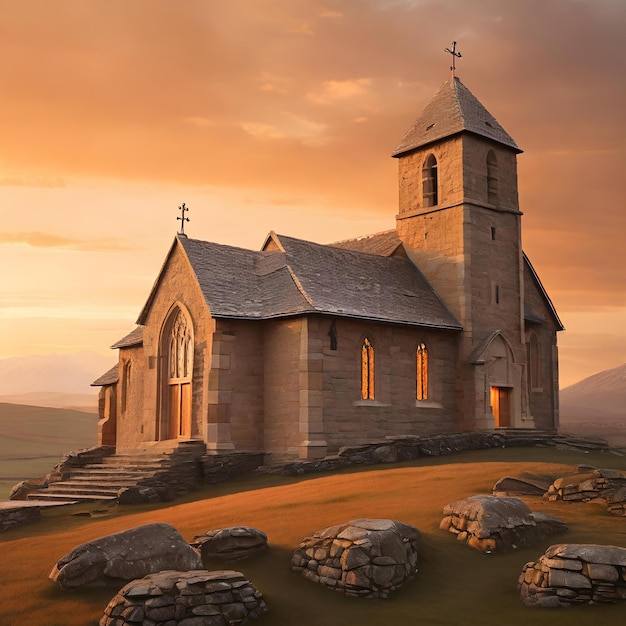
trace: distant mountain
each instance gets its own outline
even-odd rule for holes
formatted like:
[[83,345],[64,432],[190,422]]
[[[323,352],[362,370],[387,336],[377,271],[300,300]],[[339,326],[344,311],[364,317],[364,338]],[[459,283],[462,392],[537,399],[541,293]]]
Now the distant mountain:
[[560,400],[562,421],[567,420],[575,421],[614,420],[626,420],[626,363],[615,368],[599,372],[561,390],[560,395]]
[[31,393],[0,395],[0,403],[9,403],[15,405],[27,405],[35,407],[46,407],[68,409],[90,413],[97,413],[98,409],[98,401],[97,397],[93,392],[89,393],[38,392],[29,392]]
[[35,392],[51,392],[69,394],[88,394],[93,395],[97,394],[97,389],[89,386],[93,381],[114,365],[117,357],[113,354],[109,357],[93,352],[83,352],[74,354],[60,355],[56,354],[44,355],[37,355],[0,359],[0,396],[14,396],[20,394],[29,394]]

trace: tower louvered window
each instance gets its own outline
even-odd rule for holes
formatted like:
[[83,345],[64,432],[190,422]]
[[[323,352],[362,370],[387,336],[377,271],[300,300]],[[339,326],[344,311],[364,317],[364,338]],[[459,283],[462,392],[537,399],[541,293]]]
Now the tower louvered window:
[[427,207],[436,206],[438,203],[438,178],[437,161],[434,155],[430,154],[424,163],[422,171],[423,207]]

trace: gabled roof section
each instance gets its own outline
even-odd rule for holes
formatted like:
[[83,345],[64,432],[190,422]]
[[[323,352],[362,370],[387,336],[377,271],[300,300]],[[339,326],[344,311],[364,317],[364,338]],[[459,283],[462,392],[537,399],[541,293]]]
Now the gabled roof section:
[[[267,250],[255,251],[182,237],[178,237],[171,249],[138,321],[144,320],[155,296],[161,276],[176,245],[180,245],[190,264],[211,315],[216,318],[251,319],[269,319],[311,313],[317,313],[377,321],[459,330],[461,326],[410,260],[319,244],[271,233],[265,243]],[[388,233],[382,233],[383,237],[375,240],[390,253],[396,244]],[[132,333],[117,344],[130,341]]]
[[[559,317],[553,304],[530,261],[524,252],[523,257],[526,270],[531,279],[531,285],[525,280],[524,285],[525,289],[524,298],[525,307],[524,316],[526,321],[533,323],[546,323],[546,313],[556,326],[557,331],[561,331],[565,329]],[[538,293],[544,306],[539,309],[535,303],[529,290],[534,286]]]
[[383,256],[393,256],[402,244],[397,234],[397,230],[394,229],[370,235],[363,236],[352,239],[335,242],[328,244],[333,247],[356,251]]
[[119,348],[124,348],[136,346],[143,344],[143,326],[137,326],[135,329],[126,335],[111,346],[112,349]]
[[461,325],[444,305],[427,281],[409,260],[382,256],[304,241],[299,239],[277,235],[285,252],[286,260],[311,305],[316,312],[369,320],[451,329],[461,329]]
[[462,132],[469,132],[486,138],[511,148],[518,153],[522,152],[513,139],[458,78],[453,76],[444,83],[434,97],[426,106],[404,136],[391,156],[398,157],[405,153],[431,143]]

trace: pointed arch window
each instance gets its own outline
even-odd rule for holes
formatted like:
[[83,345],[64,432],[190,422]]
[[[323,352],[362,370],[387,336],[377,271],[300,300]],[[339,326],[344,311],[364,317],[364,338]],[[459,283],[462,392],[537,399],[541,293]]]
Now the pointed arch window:
[[489,150],[486,161],[487,173],[487,185],[488,203],[494,205],[498,205],[498,163],[494,150]]
[[374,400],[374,348],[367,336],[363,341],[361,352],[361,400]]
[[420,343],[417,348],[416,353],[416,396],[417,400],[428,400],[429,362],[428,349],[424,343]]
[[179,307],[175,307],[168,318],[165,324],[161,342],[162,366],[162,372],[161,376],[162,384],[161,419],[159,427],[159,439],[172,439],[191,436],[191,412],[193,363],[194,357],[193,328],[189,316]]
[[438,178],[437,161],[434,155],[431,153],[426,159],[423,166],[422,173],[423,205],[425,207],[437,206],[438,202]]

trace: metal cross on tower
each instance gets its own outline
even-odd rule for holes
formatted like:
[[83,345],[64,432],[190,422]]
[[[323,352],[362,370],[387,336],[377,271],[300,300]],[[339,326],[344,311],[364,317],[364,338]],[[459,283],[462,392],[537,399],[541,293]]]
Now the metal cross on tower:
[[185,221],[189,222],[191,220],[187,217],[185,217],[185,212],[189,211],[188,207],[187,209],[184,202],[181,206],[177,209],[181,211],[181,216],[177,217],[177,221],[179,220],[181,221],[181,225],[180,229],[179,234],[184,235],[185,235],[184,230],[184,225]]
[[452,41],[452,49],[445,48],[445,52],[451,54],[452,58],[452,66],[450,67],[453,77],[455,76],[456,64],[456,59],[462,57],[461,53],[456,51],[456,41]]

